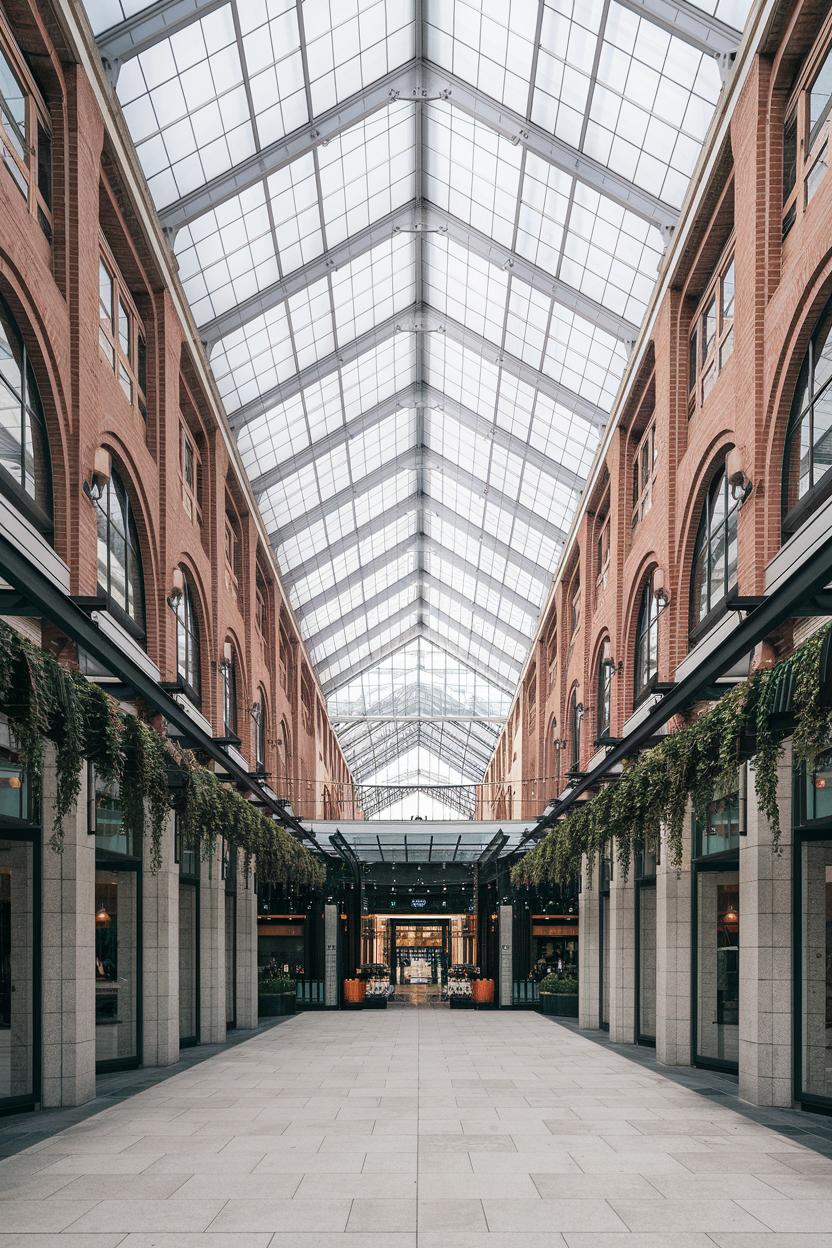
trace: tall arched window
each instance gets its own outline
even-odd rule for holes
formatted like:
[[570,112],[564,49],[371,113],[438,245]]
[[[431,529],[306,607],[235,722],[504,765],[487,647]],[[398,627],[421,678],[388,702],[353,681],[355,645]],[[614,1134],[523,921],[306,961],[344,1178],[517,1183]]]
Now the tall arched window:
[[96,501],[98,581],[99,590],[106,596],[109,608],[132,633],[143,638],[145,633],[145,610],[142,565],[138,535],[129,498],[120,476],[114,471]]
[[221,700],[223,717],[224,735],[228,737],[237,736],[237,685],[235,653],[231,642],[226,642],[223,658],[220,664]]
[[598,661],[597,680],[597,711],[596,728],[598,737],[608,736],[610,732],[611,716],[611,692],[614,667],[612,660],[610,639],[606,638],[603,643]]
[[813,335],[801,369],[791,409],[786,437],[783,479],[783,526],[786,533],[796,529],[808,513],[832,491],[832,398],[832,300],[825,310]]
[[737,546],[738,500],[733,499],[724,468],[716,476],[706,498],[694,548],[690,604],[690,624],[692,633],[721,608],[728,593],[737,585]]
[[570,696],[568,712],[569,742],[569,771],[576,772],[580,770],[581,728],[583,713],[583,705],[577,701],[577,688],[573,688]]
[[659,644],[658,627],[659,610],[653,586],[653,576],[651,572],[643,588],[637,623],[635,641],[634,696],[636,704],[650,689],[658,676],[658,648]]
[[23,339],[7,304],[0,297],[0,488],[40,531],[49,534],[52,529],[51,475],[46,427],[38,389]]
[[199,703],[201,694],[199,629],[193,590],[189,579],[186,574],[183,591],[176,606],[177,626],[177,671],[189,694],[195,702]]
[[268,723],[268,713],[264,693],[261,686],[258,695],[258,700],[255,706],[253,715],[254,723],[254,743],[255,765],[257,770],[265,770],[266,764],[266,746]]

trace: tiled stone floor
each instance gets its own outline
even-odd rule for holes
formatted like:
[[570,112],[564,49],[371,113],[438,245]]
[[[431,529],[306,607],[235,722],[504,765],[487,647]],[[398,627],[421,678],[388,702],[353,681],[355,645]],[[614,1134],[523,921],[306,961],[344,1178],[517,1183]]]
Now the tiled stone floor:
[[832,1248],[832,1141],[825,1125],[804,1115],[735,1109],[728,1081],[696,1073],[666,1075],[643,1053],[639,1060],[533,1013],[395,1009],[381,1012],[302,1015],[164,1078],[44,1139],[33,1129],[29,1146],[0,1162],[0,1248],[394,1248],[815,1248]]

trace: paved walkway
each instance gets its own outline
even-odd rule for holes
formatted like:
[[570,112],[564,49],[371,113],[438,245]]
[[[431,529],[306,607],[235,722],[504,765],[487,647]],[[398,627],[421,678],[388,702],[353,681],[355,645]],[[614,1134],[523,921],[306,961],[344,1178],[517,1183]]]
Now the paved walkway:
[[798,1141],[814,1124],[793,1114],[774,1116],[778,1132],[708,1096],[536,1014],[394,1009],[385,1012],[302,1015],[156,1084],[0,1163],[0,1248],[356,1248],[739,1248],[832,1248],[832,1160]]

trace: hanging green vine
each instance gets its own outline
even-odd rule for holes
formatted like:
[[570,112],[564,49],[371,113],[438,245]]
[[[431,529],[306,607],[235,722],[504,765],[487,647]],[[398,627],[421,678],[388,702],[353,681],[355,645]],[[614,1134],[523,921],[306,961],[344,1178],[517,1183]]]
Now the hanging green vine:
[[[820,659],[831,625],[825,625],[787,659],[733,687],[709,710],[640,755],[637,761],[626,765],[617,781],[577,806],[513,867],[512,878],[515,884],[565,883],[578,876],[585,855],[590,876],[604,844],[614,839],[622,875],[626,878],[634,853],[655,846],[663,836],[671,866],[681,865],[686,811],[689,798],[696,813],[702,814],[708,803],[736,791],[742,758],[753,757],[753,774],[758,807],[769,823],[774,849],[779,846],[780,824],[777,795],[778,769],[786,736],[792,733],[794,760],[811,765],[818,754],[832,745],[832,710],[826,706],[820,684]],[[790,717],[783,719],[783,689],[790,682]]]
[[84,760],[92,762],[103,781],[119,783],[125,830],[141,845],[146,834],[150,839],[150,870],[156,872],[161,865],[164,832],[171,805],[168,775],[170,765],[178,766],[186,776],[184,814],[186,834],[207,858],[214,853],[219,836],[243,855],[246,875],[254,858],[263,880],[319,887],[324,884],[325,866],[293,836],[196,761],[193,755],[179,750],[136,715],[123,714],[103,689],[67,668],[0,621],[0,710],[6,715],[22,762],[26,767],[35,801],[41,794],[45,740],[51,741],[56,751],[56,786],[51,846],[57,853],[62,849],[63,821],[78,801]]

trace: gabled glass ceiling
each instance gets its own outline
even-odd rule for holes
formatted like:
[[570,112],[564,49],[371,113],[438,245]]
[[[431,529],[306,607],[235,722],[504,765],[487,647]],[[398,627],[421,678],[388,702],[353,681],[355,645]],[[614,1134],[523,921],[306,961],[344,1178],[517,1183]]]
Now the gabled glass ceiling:
[[464,783],[480,780],[505,716],[574,512],[734,51],[751,0],[255,0],[86,0],[87,11],[157,205],[295,610],[357,782]]

